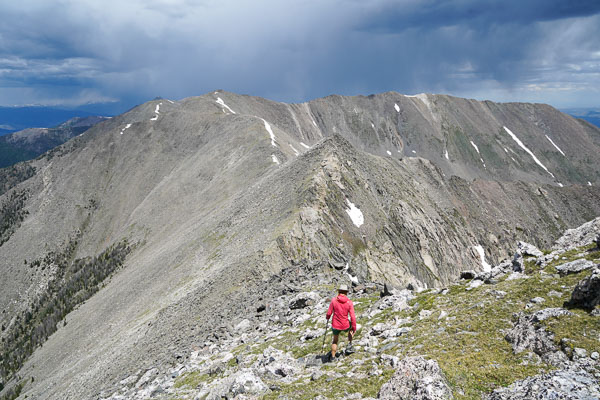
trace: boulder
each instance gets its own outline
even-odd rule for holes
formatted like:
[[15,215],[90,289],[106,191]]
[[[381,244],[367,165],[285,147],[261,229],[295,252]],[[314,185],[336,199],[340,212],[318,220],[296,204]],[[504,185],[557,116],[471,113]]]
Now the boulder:
[[314,305],[319,301],[321,297],[318,293],[314,292],[303,292],[305,293],[300,293],[293,297],[289,304],[289,308],[293,310],[294,309],[299,309]]
[[403,327],[399,328],[393,328],[382,332],[381,336],[387,339],[401,336],[402,335],[411,331],[413,329],[410,327]]
[[593,309],[600,304],[600,268],[595,268],[591,275],[583,279],[577,284],[572,293],[571,298],[566,304],[566,306],[586,309],[590,310]]
[[579,259],[574,261],[568,262],[557,266],[556,268],[560,275],[565,275],[580,272],[595,267],[595,263],[591,261],[584,259]]
[[378,336],[385,331],[393,328],[393,326],[383,323],[376,323],[372,328],[370,332],[371,337],[372,336]]
[[535,257],[539,257],[543,256],[543,253],[535,246],[531,244],[521,241],[520,240],[517,244],[517,251],[524,257],[531,256]]
[[472,280],[466,289],[468,291],[474,289],[483,285],[484,283],[484,281],[480,280]]
[[409,307],[408,302],[415,297],[411,291],[407,290],[396,290],[394,289],[391,296],[387,296],[383,297],[379,300],[374,305],[369,312],[369,317],[372,317],[378,313],[383,310],[391,307],[395,313],[396,312],[401,311]]
[[392,285],[388,283],[384,283],[384,285],[383,289],[380,293],[380,297],[392,296],[397,290],[393,288],[393,286]]
[[265,392],[268,388],[260,378],[256,376],[252,370],[248,369],[237,372],[233,377],[229,392],[235,396],[239,394],[259,394]]
[[269,346],[268,348],[264,350],[261,356],[257,360],[255,364],[256,367],[263,367],[265,371],[271,374],[271,378],[281,378],[295,375],[300,367],[299,362],[295,360],[292,356],[282,351]]
[[251,324],[250,320],[246,319],[244,319],[238,323],[234,328],[237,333],[242,333],[250,328]]
[[452,393],[444,376],[438,364],[435,360],[427,360],[421,356],[416,356],[412,357],[407,357],[396,363],[396,370],[391,379],[382,386],[378,394],[378,398],[387,400],[398,399],[428,400],[453,399]]
[[591,400],[600,398],[600,388],[594,376],[582,369],[576,365],[572,365],[564,369],[561,369],[527,378],[516,382],[509,386],[504,388],[497,389],[486,397],[487,400],[501,400],[562,399],[568,400],[583,399]]
[[209,393],[199,393],[207,399],[215,400],[225,398],[234,398],[240,395],[259,395],[264,393],[269,390],[267,386],[256,374],[252,369],[242,369],[219,382]]
[[572,315],[571,312],[562,308],[547,308],[538,311],[532,314],[532,321],[537,323],[545,320],[551,318],[557,318],[563,316]]

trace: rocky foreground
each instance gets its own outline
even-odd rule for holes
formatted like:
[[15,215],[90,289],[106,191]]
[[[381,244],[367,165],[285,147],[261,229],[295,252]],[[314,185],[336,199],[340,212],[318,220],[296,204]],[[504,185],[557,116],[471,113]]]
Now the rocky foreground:
[[[354,342],[355,354],[344,355],[345,341],[341,342],[339,358],[332,362],[324,362],[331,335],[328,331],[324,347],[325,313],[335,286],[328,277],[315,273],[293,278],[293,270],[286,271],[291,279],[267,283],[280,294],[260,304],[247,304],[247,315],[241,315],[233,329],[215,329],[215,335],[200,348],[190,349],[190,354],[176,355],[180,362],[169,368],[156,367],[123,377],[119,384],[98,394],[101,399],[240,399],[263,398],[431,399],[472,398],[499,399],[600,399],[600,217],[578,228],[568,231],[549,251],[543,252],[531,245],[520,242],[513,257],[484,272],[464,271],[459,282],[447,288],[424,290],[397,289],[366,283],[354,283],[350,297],[354,300],[359,326]],[[334,270],[339,281],[349,280],[347,272]]]

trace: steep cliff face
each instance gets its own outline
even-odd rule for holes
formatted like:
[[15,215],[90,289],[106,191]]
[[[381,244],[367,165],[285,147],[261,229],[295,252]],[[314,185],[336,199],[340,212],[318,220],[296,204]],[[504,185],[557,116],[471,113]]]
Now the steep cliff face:
[[[254,287],[287,268],[327,271],[349,282],[375,282],[424,288],[449,284],[464,269],[481,270],[505,257],[519,238],[546,248],[562,231],[600,215],[599,171],[600,131],[544,105],[489,103],[436,95],[404,96],[393,92],[366,97],[333,96],[301,104],[285,104],[220,91],[180,101],[154,100],[100,124],[28,165],[5,171],[1,200],[4,225],[0,234],[0,267],[7,278],[0,282],[1,321],[8,335],[39,296],[54,284],[60,271],[75,271],[87,256],[102,259],[110,247],[126,240],[132,250],[110,280],[98,283],[99,291],[67,315],[68,325],[59,327],[34,353],[22,373],[33,375],[39,398],[91,397],[102,382],[113,381],[124,371],[151,363],[166,363],[223,324],[236,312],[236,302],[261,300]],[[78,275],[67,272],[60,279],[75,279]]]

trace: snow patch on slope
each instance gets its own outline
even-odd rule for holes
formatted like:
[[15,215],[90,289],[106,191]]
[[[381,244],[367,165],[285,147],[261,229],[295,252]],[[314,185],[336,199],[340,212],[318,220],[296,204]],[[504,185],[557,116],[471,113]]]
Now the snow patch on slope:
[[519,146],[530,155],[537,164],[541,167],[550,175],[554,178],[556,178],[554,176],[546,167],[534,154],[530,149],[526,147],[523,143],[511,130],[504,126],[503,127],[504,129]]
[[157,120],[160,113],[159,111],[160,109],[160,105],[162,105],[162,101],[161,103],[157,104],[155,110],[155,116],[150,119],[151,121],[155,121]]
[[300,142],[300,146],[301,145],[307,149],[311,149],[309,148],[311,147],[302,142]]
[[394,107],[397,112],[400,112],[400,109],[397,103],[395,103]]
[[277,157],[273,154],[272,155],[272,160],[275,164],[279,165],[280,163],[280,162]]
[[562,155],[566,157],[565,153],[556,145],[548,135],[545,135],[545,136],[550,142]]
[[[472,141],[470,141],[471,144],[475,149],[480,156],[482,154],[480,152],[477,145]],[[483,159],[480,157],[480,160],[484,167],[485,169],[486,167],[486,165]]]
[[474,247],[475,249],[478,253],[480,257],[482,266],[484,271],[491,271],[492,266],[488,263],[487,262],[485,258],[485,253],[483,247],[480,245],[478,245]]
[[447,160],[449,160],[449,156],[448,151],[446,148],[445,153],[444,155]]
[[348,271],[349,269],[349,263],[346,263],[346,265],[343,271],[349,278],[354,284],[358,285],[359,283],[358,277],[356,276],[351,275]]
[[360,209],[356,207],[353,203],[346,199],[346,202],[349,208],[345,209],[346,213],[347,212],[355,226],[360,227],[364,222],[364,217]]
[[291,147],[297,157],[300,153],[291,145],[293,144],[289,144],[290,148]]
[[392,154],[388,149],[386,152],[390,157]]
[[425,104],[429,111],[433,113],[431,104],[426,93],[419,93],[421,94],[411,95],[404,95],[405,97],[412,98],[417,98],[419,99]]
[[125,130],[129,129],[132,125],[133,124],[129,123],[121,130],[120,134],[122,135],[123,134]]
[[236,112],[231,109],[219,96],[216,101],[216,103],[217,103],[228,110],[233,114],[236,114]]
[[271,141],[271,145],[274,147],[276,147],[276,138],[272,129],[269,123],[265,120],[261,118],[260,118],[264,123],[265,128],[269,134],[270,136]]

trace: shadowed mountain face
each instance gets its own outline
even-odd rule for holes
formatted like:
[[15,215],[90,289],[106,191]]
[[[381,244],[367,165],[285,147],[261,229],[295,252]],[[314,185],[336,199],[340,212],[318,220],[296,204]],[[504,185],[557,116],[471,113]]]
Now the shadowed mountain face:
[[64,143],[70,139],[84,132],[91,127],[98,123],[107,119],[106,117],[92,116],[90,117],[75,117],[53,128],[30,128],[0,137],[0,168],[7,167],[21,161],[29,160],[38,156]]
[[[87,267],[107,260],[111,247],[126,240],[132,250],[110,280],[88,279],[71,297],[87,299],[66,316],[67,325],[31,331],[44,342],[18,372],[23,377],[36,376],[26,392],[36,398],[90,398],[134,370],[174,362],[174,357],[207,340],[215,329],[235,323],[238,305],[267,302],[260,289],[263,282],[291,266],[314,271],[334,271],[342,281],[390,283],[395,286],[429,287],[446,285],[467,269],[481,270],[505,257],[518,239],[546,247],[565,230],[600,215],[600,130],[543,104],[501,104],[434,95],[404,96],[393,92],[365,97],[332,96],[300,104],[285,104],[221,91],[179,101],[155,100],[99,124],[41,158],[0,171],[2,179],[0,249],[0,267],[7,278],[0,281],[3,333],[6,338],[47,291],[59,282],[76,282]],[[12,376],[28,356],[20,356],[7,376]],[[96,286],[99,291],[83,296],[82,291]]]

